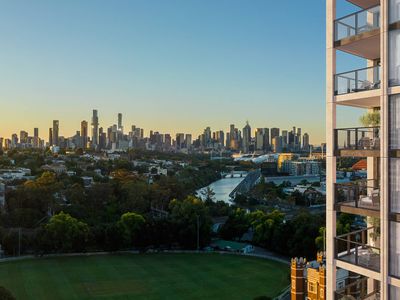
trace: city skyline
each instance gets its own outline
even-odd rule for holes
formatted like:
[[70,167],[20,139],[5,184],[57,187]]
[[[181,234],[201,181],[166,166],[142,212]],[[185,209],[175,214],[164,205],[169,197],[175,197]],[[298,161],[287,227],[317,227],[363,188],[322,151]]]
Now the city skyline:
[[[42,133],[47,130],[47,119],[61,120],[66,135],[73,135],[77,123],[88,118],[86,112],[95,107],[104,115],[103,122],[108,125],[119,111],[123,111],[126,119],[145,128],[151,127],[174,134],[173,128],[182,128],[197,135],[206,126],[221,128],[232,122],[240,124],[251,118],[253,126],[262,127],[279,122],[280,127],[290,127],[292,123],[300,124],[311,134],[313,143],[324,142],[323,83],[324,66],[313,61],[323,61],[323,48],[320,44],[324,37],[323,28],[309,24],[297,24],[318,36],[317,49],[306,45],[289,60],[283,59],[293,44],[286,44],[291,39],[275,36],[270,40],[276,27],[270,23],[286,26],[282,13],[294,15],[301,10],[316,23],[323,22],[324,6],[322,2],[310,10],[299,4],[255,2],[250,6],[243,2],[197,3],[193,1],[178,1],[179,12],[159,0],[157,5],[141,2],[95,5],[93,1],[54,4],[50,1],[24,2],[14,1],[4,3],[0,17],[4,47],[0,62],[6,72],[0,72],[3,88],[0,92],[0,103],[3,109],[0,136],[10,136],[16,128],[38,128]],[[300,42],[301,38],[294,31],[287,28],[292,40]],[[308,115],[310,105],[316,112],[311,120]],[[292,78],[289,90],[285,83],[288,77]],[[271,42],[280,43],[281,47],[270,47]],[[305,76],[290,76],[306,72]],[[315,91],[310,99],[309,90]],[[104,19],[115,22],[102,23]],[[292,59],[298,62],[293,66]]]
[[252,127],[247,120],[243,128],[230,122],[228,130],[215,129],[208,126],[204,128],[202,133],[198,135],[177,128],[174,134],[157,130],[153,128],[147,129],[142,128],[136,124],[124,124],[122,112],[117,114],[117,122],[102,126],[101,117],[97,109],[93,109],[90,126],[88,120],[82,120],[72,135],[64,135],[59,120],[53,120],[47,131],[49,135],[41,134],[38,127],[33,128],[33,137],[27,129],[16,130],[11,136],[0,136],[0,149],[25,148],[39,148],[55,146],[64,149],[74,149],[79,148],[101,150],[126,150],[130,148],[144,148],[150,150],[156,150],[169,151],[173,149],[191,151],[195,149],[202,151],[206,149],[239,151],[244,153],[261,152],[310,151],[310,135],[299,127],[294,126],[287,130],[276,126],[268,127]]
[[[297,128],[291,124],[288,128],[275,124],[269,124],[262,126],[256,126],[249,120],[247,120],[241,124],[237,122],[231,122],[227,124],[222,128],[214,128],[211,126],[205,125],[198,133],[188,131],[181,128],[174,128],[171,132],[154,127],[144,128],[139,124],[135,123],[127,123],[130,121],[125,121],[124,113],[118,113],[115,117],[114,121],[107,124],[101,121],[102,115],[98,114],[97,117],[97,132],[96,136],[98,136],[98,129],[101,128],[105,129],[116,125],[118,130],[122,130],[127,129],[123,132],[127,133],[130,131],[132,126],[136,126],[142,129],[145,137],[149,137],[151,132],[155,132],[171,134],[171,136],[175,136],[181,133],[190,134],[194,137],[198,136],[204,133],[204,128],[210,128],[214,131],[222,131],[228,134],[230,126],[237,125],[239,130],[243,135],[243,130],[246,126],[251,125],[250,135],[254,138],[258,129],[277,129],[282,130],[282,133],[289,132],[285,129]],[[66,138],[73,136],[78,130],[81,134],[85,131],[85,136],[92,137],[93,135],[92,129],[93,131],[92,117],[80,120],[72,130],[71,134],[65,134],[63,124],[64,124],[63,120],[58,119],[48,120],[48,126],[42,129],[38,127],[26,128],[15,128],[9,136],[0,134],[0,138],[9,138],[14,134],[20,135],[21,132],[25,133],[30,136],[37,137],[47,141],[52,134],[49,130],[53,131],[54,126],[58,128],[58,136],[62,136]],[[302,127],[298,127],[304,131],[304,133],[309,133]],[[100,112],[96,109],[93,109],[93,111]]]

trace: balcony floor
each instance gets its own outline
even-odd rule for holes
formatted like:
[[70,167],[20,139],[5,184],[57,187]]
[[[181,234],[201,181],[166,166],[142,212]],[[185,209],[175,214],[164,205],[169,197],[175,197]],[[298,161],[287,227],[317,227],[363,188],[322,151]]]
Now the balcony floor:
[[355,255],[354,249],[349,255],[347,252],[344,252],[339,254],[337,259],[346,262],[379,272],[380,268],[380,255],[369,250],[366,250],[360,249],[358,253],[358,264],[356,264]]
[[358,150],[348,149],[340,149],[335,151],[336,152],[335,154],[336,156],[345,157],[376,157],[376,158],[380,157],[380,150],[364,150],[356,149]]
[[354,55],[367,59],[374,60],[380,58],[380,29],[375,29],[370,31],[365,32],[336,41],[335,41],[334,45],[336,49]]
[[340,212],[357,215],[367,216],[379,218],[380,216],[380,207],[379,205],[367,204],[360,202],[359,203],[357,207],[355,201],[350,201],[346,202],[336,203],[336,210]]

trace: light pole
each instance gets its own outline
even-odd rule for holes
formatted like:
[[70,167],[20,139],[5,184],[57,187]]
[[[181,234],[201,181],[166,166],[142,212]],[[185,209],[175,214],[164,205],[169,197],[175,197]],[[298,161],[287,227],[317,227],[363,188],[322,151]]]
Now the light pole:
[[196,215],[197,219],[197,251],[201,250],[200,249],[199,242],[199,215]]

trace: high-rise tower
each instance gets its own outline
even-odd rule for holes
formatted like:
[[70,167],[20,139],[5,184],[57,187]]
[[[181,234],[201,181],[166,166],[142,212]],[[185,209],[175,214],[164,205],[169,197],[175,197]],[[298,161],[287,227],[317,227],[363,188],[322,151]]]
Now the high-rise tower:
[[84,120],[81,123],[81,130],[80,134],[81,138],[81,145],[84,150],[87,146],[88,142],[88,122]]
[[[349,15],[337,15],[338,0],[326,0],[326,136],[327,140],[326,197],[326,256],[327,299],[344,299],[349,296],[350,287],[338,282],[337,274],[339,269],[344,269],[360,276],[360,282],[352,287],[362,287],[361,281],[367,282],[366,291],[360,291],[360,299],[400,299],[400,131],[400,0],[346,0],[354,6],[354,12]],[[344,157],[358,158],[367,162],[367,178],[349,182],[344,184],[336,180],[338,164],[336,163]],[[352,214],[365,221],[366,226],[342,235],[337,234],[337,217],[342,213]],[[354,119],[352,127],[341,128],[337,126],[337,108],[343,105],[359,109],[359,116],[364,115],[359,125],[359,118]],[[358,61],[364,61],[365,67],[340,73],[336,71],[336,52],[344,52],[348,54],[348,62],[352,57]]]
[[59,121],[57,120],[53,120],[52,138],[52,145],[58,146],[59,144]]
[[92,146],[93,148],[97,148],[98,142],[98,129],[99,123],[98,116],[98,112],[97,110],[93,110],[92,121]]

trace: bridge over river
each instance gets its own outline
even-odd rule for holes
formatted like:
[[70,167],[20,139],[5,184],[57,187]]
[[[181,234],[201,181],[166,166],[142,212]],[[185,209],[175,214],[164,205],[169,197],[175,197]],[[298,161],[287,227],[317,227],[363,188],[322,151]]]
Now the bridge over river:
[[[223,201],[230,204],[232,203],[232,196],[236,195],[237,192],[243,192],[248,191],[251,187],[255,185],[261,177],[261,173],[259,169],[248,173],[247,172],[237,171],[234,172],[222,173],[222,178],[212,183],[208,186],[210,188],[212,189],[215,194],[214,198],[216,202],[217,201]],[[204,191],[207,187],[197,190],[196,194],[198,197],[203,198],[202,191]]]

